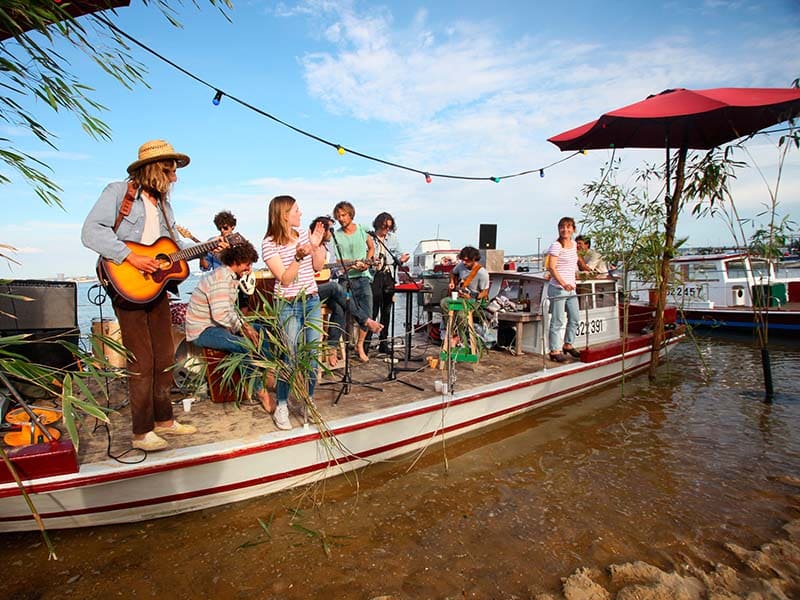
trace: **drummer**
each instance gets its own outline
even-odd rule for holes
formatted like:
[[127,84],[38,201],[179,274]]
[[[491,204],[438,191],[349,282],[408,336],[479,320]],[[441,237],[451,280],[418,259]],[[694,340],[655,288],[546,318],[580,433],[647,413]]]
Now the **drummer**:
[[[240,317],[236,310],[236,301],[239,289],[238,280],[251,272],[252,264],[258,260],[258,253],[250,242],[244,241],[221,251],[219,256],[222,266],[204,275],[193,292],[188,305],[186,316],[186,339],[201,347],[210,348],[230,353],[246,353],[250,351],[246,338],[259,350],[257,359],[271,357],[267,340],[259,324],[252,325]],[[255,395],[267,413],[272,414],[276,409],[275,399],[271,397],[263,385],[264,378],[258,375],[254,382]],[[245,361],[245,367],[249,375],[254,370],[250,362]]]

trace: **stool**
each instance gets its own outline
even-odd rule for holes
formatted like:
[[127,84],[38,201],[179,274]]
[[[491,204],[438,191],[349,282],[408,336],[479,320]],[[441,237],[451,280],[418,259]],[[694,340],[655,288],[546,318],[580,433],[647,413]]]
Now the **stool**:
[[464,347],[450,348],[449,351],[443,349],[440,354],[440,359],[444,362],[449,358],[457,362],[468,362],[477,363],[479,356],[475,339],[477,334],[474,329],[473,310],[473,306],[471,301],[462,299],[453,300],[447,299],[448,317],[446,332],[443,342],[443,347],[447,349],[452,342],[454,334],[454,325],[457,312],[465,312],[468,325],[468,348]]
[[[238,371],[234,373],[232,378],[226,382],[223,379],[224,367],[220,367],[220,362],[226,357],[228,353],[210,348],[202,348],[202,353],[207,365],[206,376],[209,392],[212,402],[218,403],[231,402],[236,401],[241,402],[246,400],[246,391],[240,387],[241,377]],[[237,388],[240,392],[238,398],[236,392]]]

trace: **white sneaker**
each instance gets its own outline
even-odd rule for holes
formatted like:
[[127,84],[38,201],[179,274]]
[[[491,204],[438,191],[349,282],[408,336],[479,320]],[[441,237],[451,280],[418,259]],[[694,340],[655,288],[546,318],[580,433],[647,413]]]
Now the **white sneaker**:
[[289,419],[288,403],[279,403],[273,415],[274,422],[277,428],[283,430],[292,430],[292,425]]

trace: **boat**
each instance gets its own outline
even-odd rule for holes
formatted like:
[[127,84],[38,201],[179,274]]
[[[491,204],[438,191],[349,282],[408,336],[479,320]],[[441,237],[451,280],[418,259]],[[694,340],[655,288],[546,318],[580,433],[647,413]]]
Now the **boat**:
[[410,275],[415,278],[420,278],[428,274],[443,272],[449,272],[456,263],[460,249],[454,249],[449,239],[441,238],[421,240],[417,245],[412,255],[412,260],[410,268]]
[[[791,333],[800,331],[800,277],[777,273],[773,263],[763,258],[753,257],[745,253],[715,254],[678,256],[671,261],[676,282],[668,288],[667,302],[678,307],[680,321],[696,327],[733,331],[749,331],[754,329],[757,313],[763,314],[769,333]],[[642,290],[649,294],[655,293],[652,286],[634,278],[631,283],[631,290]]]
[[[320,427],[295,414],[291,431],[279,431],[258,404],[215,403],[205,398],[186,403],[191,412],[176,412],[177,419],[199,426],[198,434],[170,439],[169,449],[141,457],[128,455],[123,463],[113,458],[130,447],[130,431],[123,382],[115,382],[110,395],[117,412],[111,414],[110,443],[105,430],[82,425],[78,450],[66,435],[53,443],[33,444],[12,452],[12,461],[22,477],[24,486],[46,528],[74,528],[142,521],[208,508],[307,485],[381,461],[445,450],[444,441],[589,392],[648,369],[652,336],[635,332],[620,334],[621,314],[615,280],[583,281],[582,318],[575,346],[582,356],[567,363],[551,362],[541,347],[549,324],[545,279],[534,274],[505,271],[491,274],[493,291],[509,293],[515,287],[526,311],[496,312],[502,330],[512,330],[520,339],[517,350],[493,349],[476,362],[459,362],[460,354],[450,354],[434,344],[421,349],[431,359],[418,369],[404,369],[377,380],[380,391],[354,384],[345,388],[339,370],[327,375],[313,397],[327,427]],[[22,494],[4,464],[0,463],[0,532],[35,530],[37,525]],[[366,364],[356,363],[354,378],[375,381],[392,362],[373,360]],[[683,337],[681,329],[669,330],[663,353]],[[646,320],[653,318],[652,309],[644,306],[638,314]],[[417,344],[429,344],[428,336],[418,335]]]

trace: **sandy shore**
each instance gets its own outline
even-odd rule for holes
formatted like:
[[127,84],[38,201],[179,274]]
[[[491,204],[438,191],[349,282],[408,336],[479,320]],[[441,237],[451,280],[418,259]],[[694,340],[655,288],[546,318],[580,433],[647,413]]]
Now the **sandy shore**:
[[[752,550],[732,543],[723,543],[740,565],[736,568],[720,564],[708,567],[686,564],[678,571],[667,572],[641,561],[610,565],[603,571],[593,568],[581,568],[562,580],[562,595],[530,591],[533,600],[611,600],[659,600],[744,599],[751,600],[800,598],[800,519],[794,519],[783,526],[783,536],[769,541]],[[780,481],[800,488],[800,478],[784,477]],[[800,509],[800,496],[795,496],[794,508]]]

